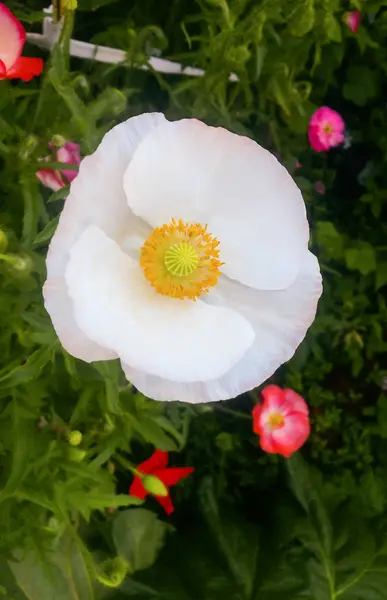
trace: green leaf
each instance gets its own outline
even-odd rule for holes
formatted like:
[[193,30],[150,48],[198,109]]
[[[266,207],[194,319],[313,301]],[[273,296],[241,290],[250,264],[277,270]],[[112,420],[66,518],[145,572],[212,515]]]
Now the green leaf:
[[343,256],[344,250],[344,237],[340,234],[332,223],[328,221],[318,221],[316,228],[316,237],[319,244],[322,245],[329,258],[339,259]]
[[56,229],[59,221],[59,215],[53,219],[45,226],[43,230],[39,232],[34,241],[33,244],[35,248],[47,244],[50,240]]
[[15,552],[15,560],[9,560],[8,564],[15,578],[18,585],[28,600],[72,600],[94,600],[94,594],[88,566],[85,562],[81,546],[66,536],[58,547],[43,555],[36,553],[19,551]]
[[342,39],[341,27],[339,22],[332,13],[327,11],[324,16],[324,28],[326,36],[329,40],[340,43]]
[[376,268],[376,263],[375,252],[371,245],[364,244],[359,248],[353,248],[346,250],[345,255],[346,264],[349,269],[359,271],[362,275],[366,275],[375,270]]
[[329,594],[333,595],[335,587],[335,574],[332,554],[333,550],[332,541],[332,527],[318,490],[313,480],[308,466],[303,459],[300,453],[296,453],[285,462],[289,475],[291,488],[295,496],[303,508],[308,518],[304,521],[300,521],[295,530],[296,535],[313,556],[310,561],[308,569],[311,583],[311,587],[319,590],[316,600],[329,598]]
[[127,579],[120,587],[120,591],[122,595],[133,597],[137,597],[139,596],[148,600],[151,598],[158,598],[162,595],[155,590],[149,586],[138,582],[132,579]]
[[244,592],[245,598],[250,598],[252,594],[256,575],[256,569],[258,564],[259,546],[259,534],[257,528],[240,520],[236,517],[228,520],[226,527],[222,522],[215,499],[212,480],[207,477],[201,484],[199,493],[200,505],[209,526],[216,540],[219,549],[226,561],[229,569],[236,583]]
[[374,70],[364,66],[350,66],[346,75],[346,80],[343,87],[343,96],[347,99],[360,106],[364,106],[371,99],[377,96],[379,89],[378,77]]
[[52,360],[58,344],[56,340],[53,344],[48,347],[43,346],[34,352],[23,365],[18,366],[0,377],[0,389],[3,389],[27,383],[33,379],[37,378],[40,372],[48,362]]
[[295,9],[292,13],[288,24],[290,33],[297,37],[302,37],[308,33],[313,28],[315,20],[315,13],[314,0],[303,0],[298,2]]
[[120,90],[113,88],[106,88],[97,99],[88,106],[88,116],[96,121],[107,116],[117,116],[125,110],[127,103],[127,98]]
[[118,555],[126,559],[129,563],[131,572],[135,572],[141,570],[149,568],[155,561],[164,543],[167,529],[167,525],[163,522],[152,512],[142,508],[130,509],[120,512],[113,521],[113,539],[116,549]]
[[377,263],[376,272],[376,290],[377,290],[384,286],[387,282],[387,261],[383,261],[379,263]]

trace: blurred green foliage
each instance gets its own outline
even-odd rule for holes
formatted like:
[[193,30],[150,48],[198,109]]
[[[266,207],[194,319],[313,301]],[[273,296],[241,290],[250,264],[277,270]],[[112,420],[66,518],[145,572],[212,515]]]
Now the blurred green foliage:
[[[387,0],[169,0],[79,0],[74,22],[68,14],[63,33],[51,56],[27,44],[25,54],[45,57],[45,76],[28,84],[0,81],[0,595],[15,600],[121,599],[126,597],[172,600],[298,600],[385,600],[387,585],[386,533],[387,473],[385,442],[387,435],[387,219],[386,124]],[[35,174],[54,134],[80,143],[83,156],[93,151],[106,131],[131,115],[152,110],[163,111],[168,118],[195,117],[252,137],[274,152],[290,170],[304,194],[311,225],[311,247],[320,259],[324,280],[324,293],[315,323],[292,361],[278,371],[272,381],[293,388],[304,396],[311,408],[312,434],[303,452],[311,468],[298,455],[287,461],[262,454],[250,426],[251,396],[212,406],[167,405],[149,401],[130,387],[115,362],[90,365],[75,360],[60,347],[42,303],[41,290],[45,275],[44,258],[68,189],[52,193],[42,187]],[[133,466],[151,454],[154,447],[183,453],[171,460],[196,467],[195,475],[173,491],[177,514],[167,522],[151,498],[143,508],[128,493]],[[322,104],[341,112],[349,134],[347,146],[322,155],[310,151],[306,135],[310,114]],[[119,66],[68,58],[69,36],[126,50],[128,58]],[[204,77],[186,77],[141,70],[151,53],[204,69]],[[46,3],[41,0],[9,0],[8,5],[31,31],[39,31]],[[344,10],[362,10],[362,22],[356,34],[341,22]],[[83,435],[78,446],[69,443],[75,430]],[[315,190],[316,181],[325,183],[325,196]]]

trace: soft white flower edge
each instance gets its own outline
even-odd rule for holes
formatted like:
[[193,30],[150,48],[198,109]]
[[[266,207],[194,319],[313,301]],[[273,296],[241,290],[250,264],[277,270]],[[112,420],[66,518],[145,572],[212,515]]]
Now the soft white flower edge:
[[322,280],[317,259],[312,253],[308,251],[302,264],[300,272],[292,286],[286,290],[278,291],[259,291],[248,288],[230,280],[222,279],[219,285],[218,295],[213,294],[211,300],[222,304],[227,297],[227,304],[245,316],[255,328],[255,341],[242,359],[223,377],[210,381],[185,384],[163,379],[135,370],[126,364],[122,364],[126,377],[144,394],[154,399],[163,401],[178,400],[193,403],[211,402],[235,397],[260,385],[274,373],[280,366],[291,358],[304,338],[308,329],[314,320],[319,299],[322,293]]

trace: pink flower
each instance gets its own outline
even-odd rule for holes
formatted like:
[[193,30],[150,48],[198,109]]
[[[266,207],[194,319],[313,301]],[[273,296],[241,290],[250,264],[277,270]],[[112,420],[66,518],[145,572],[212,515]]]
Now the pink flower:
[[26,38],[26,34],[22,25],[4,4],[0,1],[0,80],[7,79],[19,78],[24,81],[28,81],[42,72],[43,68],[43,60],[39,58],[32,58],[22,57],[21,55]]
[[324,195],[326,190],[325,185],[321,180],[317,180],[314,185],[315,191],[319,194]]
[[340,114],[328,107],[323,106],[316,110],[310,119],[308,133],[310,143],[313,149],[318,152],[323,151],[327,151],[332,147],[336,147],[344,141],[344,132],[345,124]]
[[356,33],[358,29],[360,22],[360,20],[361,16],[359,11],[353,11],[349,12],[345,12],[343,16],[343,21],[349,28],[353,33]]
[[[50,169],[42,169],[35,173],[44,186],[56,191],[63,187],[73,180],[77,176],[78,171],[66,169],[62,169],[58,171]],[[62,146],[57,149],[54,157],[46,157],[46,160],[56,159],[59,162],[69,164],[79,165],[80,161],[80,153],[79,144],[72,142],[65,142]],[[50,149],[53,151],[54,149],[53,145],[49,144]]]
[[288,457],[304,444],[310,433],[309,413],[307,405],[303,398],[291,389],[282,389],[275,385],[268,385],[262,392],[263,404],[257,404],[253,410],[253,431],[260,436],[260,445],[263,450],[270,453],[276,453]]

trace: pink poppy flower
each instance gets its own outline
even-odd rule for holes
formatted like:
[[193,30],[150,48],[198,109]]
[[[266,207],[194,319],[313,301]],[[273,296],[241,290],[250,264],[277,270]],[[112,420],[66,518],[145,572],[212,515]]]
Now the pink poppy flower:
[[263,404],[257,404],[253,410],[253,431],[259,435],[261,448],[268,453],[276,453],[288,457],[295,452],[304,444],[310,433],[309,413],[307,405],[303,398],[291,389],[282,389],[275,385],[268,385],[262,392]]
[[327,151],[331,148],[340,145],[344,140],[344,134],[345,124],[340,114],[328,107],[323,106],[316,110],[310,119],[308,133],[310,143],[313,149],[318,152]]
[[39,58],[32,58],[22,57],[21,55],[26,38],[26,34],[22,25],[4,4],[0,1],[0,79],[6,79],[19,78],[24,81],[28,81],[42,72],[43,68],[43,60]]
[[359,11],[352,11],[348,12],[345,12],[343,16],[343,21],[349,28],[353,33],[356,33],[358,29],[360,22],[360,20],[361,16]]
[[[59,172],[51,169],[42,169],[35,173],[44,186],[56,191],[63,187],[68,183],[74,180],[78,173],[76,170],[62,169]],[[81,159],[80,156],[80,149],[78,144],[73,142],[65,142],[61,147],[57,149],[54,157],[57,161],[62,163],[79,165]],[[54,146],[49,144],[50,149],[54,151]],[[51,160],[52,157],[46,157],[46,160]]]

